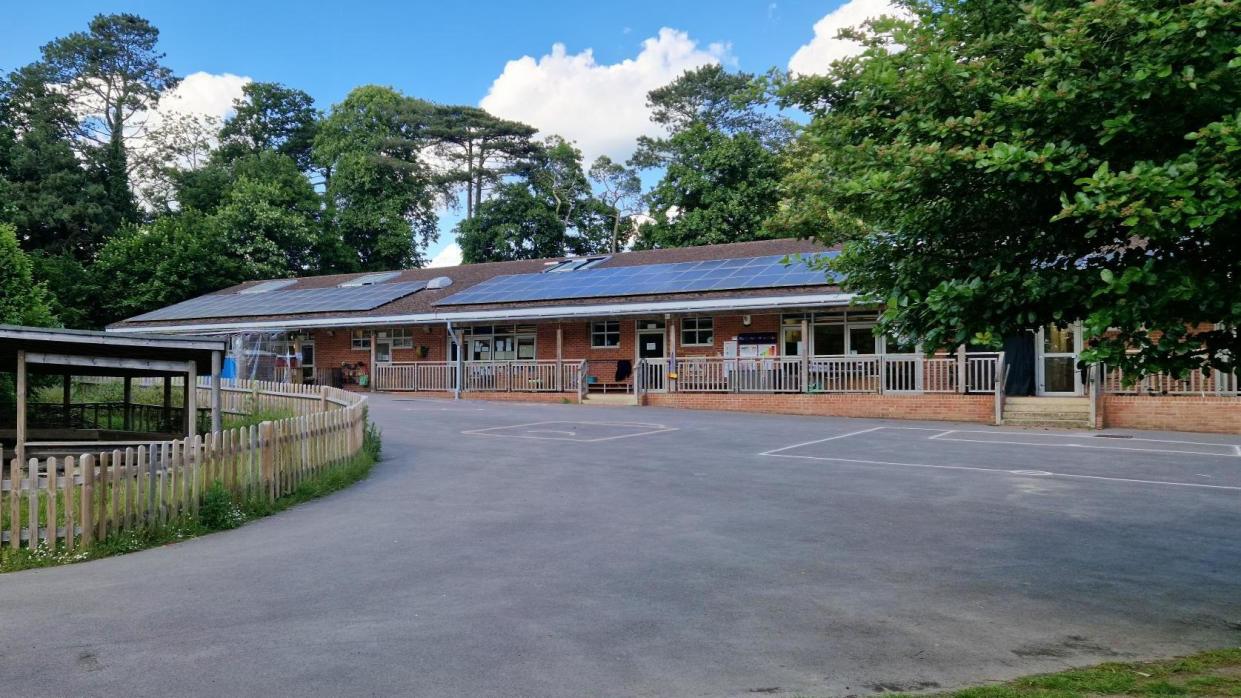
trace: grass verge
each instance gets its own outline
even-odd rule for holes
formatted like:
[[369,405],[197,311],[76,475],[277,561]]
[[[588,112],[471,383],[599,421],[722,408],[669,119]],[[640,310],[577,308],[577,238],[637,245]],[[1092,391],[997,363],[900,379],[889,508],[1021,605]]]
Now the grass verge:
[[317,477],[303,481],[294,491],[273,501],[256,500],[238,501],[218,481],[208,488],[200,505],[197,517],[182,516],[165,525],[143,527],[109,537],[86,550],[68,551],[41,545],[33,549],[0,548],[0,573],[68,564],[112,556],[164,545],[222,530],[235,528],[249,521],[283,511],[295,505],[321,497],[349,486],[367,477],[380,456],[382,448],[381,433],[377,426],[367,421],[362,450],[350,460]]
[[[1034,675],[994,685],[969,688],[932,695],[945,698],[1091,698],[1096,696],[1135,697],[1169,696],[1206,697],[1241,697],[1241,647],[1208,651],[1185,657],[1151,662],[1111,663],[1047,674]],[[929,694],[918,694],[924,698]]]

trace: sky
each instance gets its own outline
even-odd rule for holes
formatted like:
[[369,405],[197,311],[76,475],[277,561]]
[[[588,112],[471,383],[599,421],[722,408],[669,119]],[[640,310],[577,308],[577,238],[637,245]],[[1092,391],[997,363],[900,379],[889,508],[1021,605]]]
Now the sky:
[[[95,14],[129,12],[143,16],[159,28],[167,65],[186,79],[162,108],[225,116],[247,80],[272,81],[307,91],[324,111],[358,85],[381,84],[433,102],[480,105],[498,116],[519,120],[576,142],[587,165],[599,154],[626,159],[637,136],[655,134],[644,105],[646,92],[670,81],[685,70],[716,61],[734,69],[757,73],[775,67],[801,73],[822,72],[832,59],[856,51],[856,45],[833,38],[838,29],[890,11],[887,0],[851,0],[847,2],[632,0],[624,2],[402,2],[395,0],[343,2],[248,0],[129,2],[59,0],[10,4],[0,35],[0,70],[5,72],[38,59],[40,46],[56,37],[84,29]],[[462,214],[449,210],[441,213],[441,239],[427,251],[441,265],[460,260],[450,231]]]

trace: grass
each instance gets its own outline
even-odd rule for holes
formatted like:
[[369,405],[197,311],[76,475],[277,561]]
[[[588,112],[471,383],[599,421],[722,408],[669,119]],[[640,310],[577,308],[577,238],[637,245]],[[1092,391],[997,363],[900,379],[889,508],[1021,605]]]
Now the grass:
[[1241,647],[1208,651],[1185,657],[1151,662],[1109,663],[1048,674],[1034,675],[999,684],[969,688],[931,695],[942,698],[1066,698],[1178,696],[1191,697],[1241,697]]
[[292,492],[273,501],[258,499],[241,501],[231,495],[217,482],[207,489],[197,517],[183,516],[161,526],[146,526],[111,536],[87,549],[70,551],[41,545],[33,549],[0,548],[0,573],[67,564],[108,557],[164,545],[222,530],[235,528],[251,520],[278,513],[298,504],[315,499],[345,488],[368,476],[373,466],[380,458],[382,447],[380,430],[368,420],[362,450],[351,459],[316,477],[305,480]]

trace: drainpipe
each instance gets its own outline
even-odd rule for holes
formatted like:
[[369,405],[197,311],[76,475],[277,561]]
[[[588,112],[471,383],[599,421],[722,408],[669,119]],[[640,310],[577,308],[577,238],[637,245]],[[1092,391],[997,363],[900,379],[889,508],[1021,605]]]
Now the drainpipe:
[[457,347],[456,374],[453,392],[455,400],[460,400],[464,376],[464,357],[465,347],[463,347],[459,337],[450,320],[446,320],[446,326],[453,343]]

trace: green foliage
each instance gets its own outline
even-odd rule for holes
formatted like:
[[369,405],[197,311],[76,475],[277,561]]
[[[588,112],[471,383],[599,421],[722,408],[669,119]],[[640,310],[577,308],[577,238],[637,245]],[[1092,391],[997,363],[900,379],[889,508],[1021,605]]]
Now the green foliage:
[[306,92],[270,82],[253,82],[243,86],[243,96],[234,102],[234,112],[220,131],[220,144],[217,155],[220,160],[230,161],[244,155],[273,152],[293,158],[301,172],[312,168],[311,154],[319,117],[311,97]]
[[34,280],[32,261],[20,248],[12,225],[0,224],[0,324],[9,324],[39,326],[54,326],[58,322],[52,311],[52,300],[46,288]]
[[746,133],[730,135],[696,124],[666,140],[666,149],[671,155],[666,162],[664,176],[646,196],[653,220],[641,226],[638,246],[643,248],[662,247],[679,247],[737,242],[779,236],[764,229],[764,222],[775,213],[779,200],[780,163],[778,155],[768,149],[754,136]]
[[[836,265],[852,291],[889,302],[881,330],[938,347],[1002,337],[1046,324],[1083,320],[1089,344],[1084,361],[1102,360],[1136,377],[1147,371],[1183,372],[1207,365],[1230,371],[1241,354],[1241,277],[1240,194],[1241,61],[1235,51],[1241,16],[1229,0],[1057,2],[1046,0],[1025,4],[991,1],[908,6],[917,21],[882,19],[853,33],[867,48],[863,56],[837,61],[828,76],[800,78],[785,90],[786,100],[812,114],[811,123],[790,153],[783,206],[771,228],[846,246]],[[1219,329],[1188,335],[1185,327],[1220,323]]]
[[335,105],[321,126],[315,140],[314,155],[316,162],[332,172],[327,187],[328,208],[331,218],[345,244],[356,251],[355,265],[362,270],[390,269],[421,265],[426,247],[438,237],[436,203],[438,190],[431,171],[420,159],[421,140],[405,138],[402,117],[419,104],[387,87],[365,86],[353,90],[342,103]]
[[721,66],[713,65],[686,72],[673,83],[652,91],[647,97],[653,120],[670,132],[666,138],[641,137],[631,164],[641,168],[664,167],[663,177],[645,197],[653,221],[641,226],[638,248],[675,247],[735,242],[772,237],[763,224],[775,211],[779,199],[778,184],[781,174],[779,154],[793,131],[791,121],[770,113],[771,79],[744,73],[729,73]]
[[245,514],[237,505],[228,489],[220,481],[216,480],[205,491],[199,509],[199,521],[202,526],[209,531],[216,531],[236,528],[245,522]]

